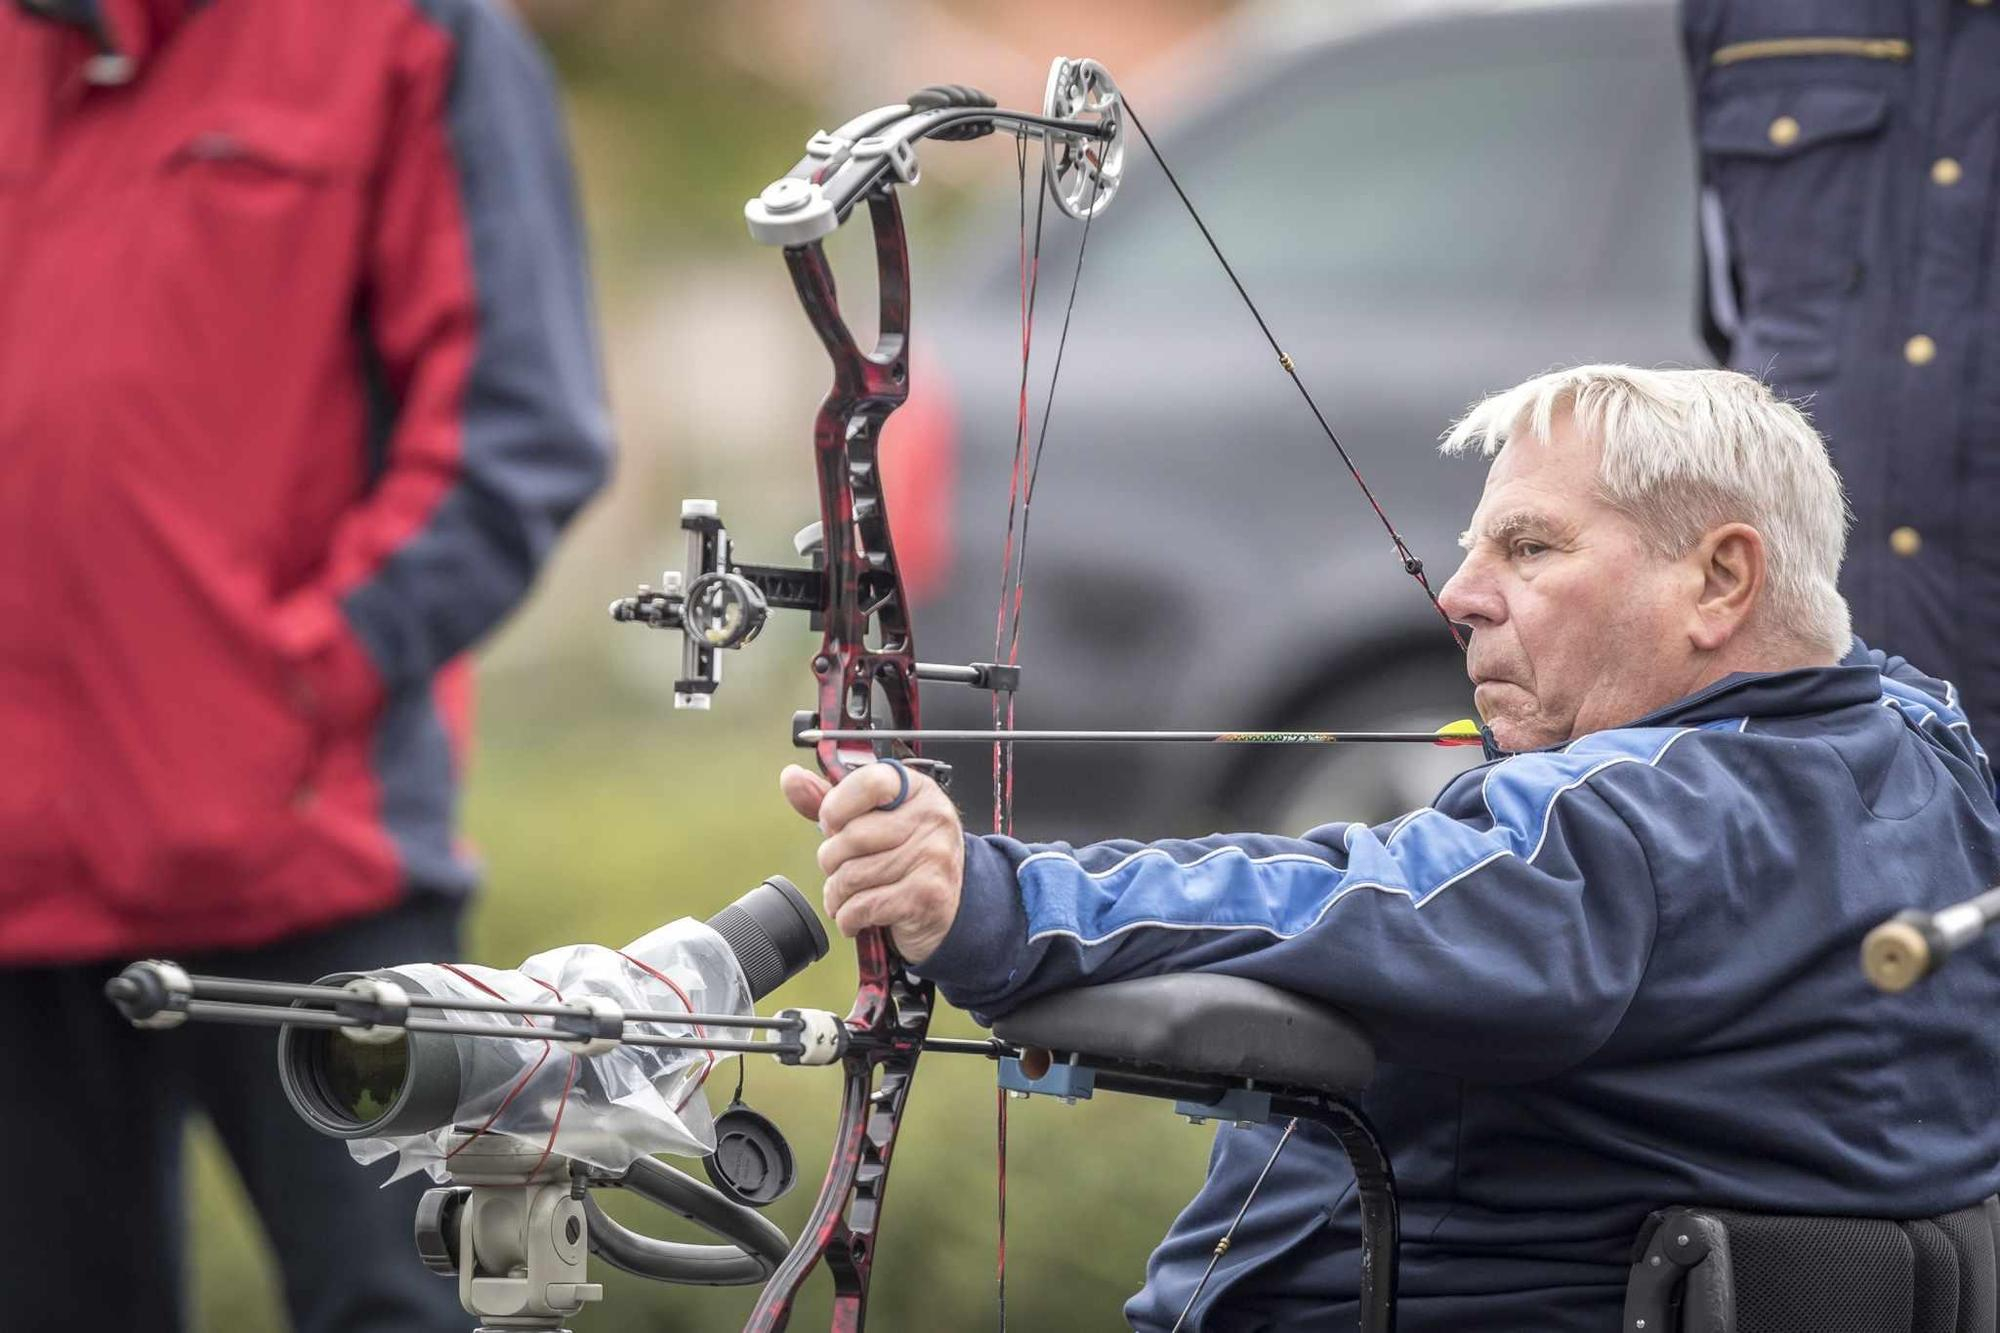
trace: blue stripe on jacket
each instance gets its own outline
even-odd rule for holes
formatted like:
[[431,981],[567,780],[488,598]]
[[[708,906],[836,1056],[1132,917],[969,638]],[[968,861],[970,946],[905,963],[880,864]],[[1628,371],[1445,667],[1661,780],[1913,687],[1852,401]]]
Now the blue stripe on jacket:
[[[1338,851],[1330,847],[1321,854],[1293,851],[1257,856],[1241,844],[1161,843],[1123,854],[1100,870],[1086,864],[1112,853],[1105,849],[1035,851],[1016,868],[1026,912],[1029,942],[1065,935],[1089,946],[1141,927],[1175,930],[1256,930],[1286,940],[1320,924],[1338,903],[1360,890],[1401,896],[1416,910],[1498,858],[1511,856],[1532,863],[1544,848],[1557,802],[1607,767],[1627,763],[1656,764],[1674,743],[1696,728],[1642,728],[1596,733],[1560,750],[1514,756],[1487,769],[1480,791],[1490,822],[1483,828],[1425,807],[1378,832],[1359,824],[1347,825]],[[1705,722],[1701,730],[1741,729],[1744,718]]]

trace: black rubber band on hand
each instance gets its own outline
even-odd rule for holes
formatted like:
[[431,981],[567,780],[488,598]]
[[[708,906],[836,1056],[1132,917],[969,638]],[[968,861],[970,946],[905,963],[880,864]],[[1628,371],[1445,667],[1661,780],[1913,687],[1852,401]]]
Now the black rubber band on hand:
[[892,757],[884,757],[876,760],[877,764],[884,764],[894,767],[898,774],[901,786],[897,794],[892,800],[874,807],[879,811],[887,812],[896,810],[908,799],[911,789],[910,771],[902,762]]

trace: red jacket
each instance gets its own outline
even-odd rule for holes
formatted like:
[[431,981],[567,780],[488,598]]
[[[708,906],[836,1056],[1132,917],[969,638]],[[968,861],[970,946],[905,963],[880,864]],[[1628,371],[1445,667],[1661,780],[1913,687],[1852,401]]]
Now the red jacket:
[[495,0],[56,0],[56,19],[0,10],[0,963],[80,960],[258,943],[380,909],[411,889],[465,892],[473,869],[453,845],[454,749],[464,725],[462,652],[520,599],[558,530],[604,479],[609,443],[569,171],[553,90],[534,47]]

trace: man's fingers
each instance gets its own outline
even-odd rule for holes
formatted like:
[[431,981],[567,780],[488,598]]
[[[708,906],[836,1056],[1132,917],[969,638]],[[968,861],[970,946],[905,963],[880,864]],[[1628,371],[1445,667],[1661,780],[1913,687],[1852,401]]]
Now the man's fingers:
[[876,853],[851,859],[839,865],[827,877],[823,891],[824,905],[828,915],[837,915],[843,903],[854,896],[886,886],[895,886],[912,872],[917,856],[910,844],[900,842],[891,847]]
[[820,850],[820,867],[826,875],[823,900],[825,913],[848,938],[870,928],[887,928],[906,959],[915,963],[938,948],[956,916],[963,870],[964,847],[957,811],[939,787],[920,775],[911,775],[908,799],[892,811],[879,808],[902,790],[903,781],[890,765],[857,769],[837,783],[820,808],[821,826],[828,834]]
[[831,785],[797,768],[786,770],[782,781],[788,799],[803,814],[816,815],[824,835],[818,860],[825,877],[824,912],[846,937],[874,927],[891,930],[897,946],[913,962],[935,950],[955,918],[963,863],[963,843],[957,810],[932,779],[887,763],[858,767]]
[[914,891],[907,886],[877,888],[854,894],[833,916],[835,927],[849,939],[869,928],[885,929],[907,961],[919,965],[935,951],[948,932],[953,914],[938,907],[938,894],[926,891]]
[[917,801],[933,783],[923,775],[885,762],[863,766],[844,775],[820,808],[819,818],[823,829],[829,834],[838,834],[850,821],[893,802],[904,790],[904,774],[908,775],[909,790],[905,805]]
[[822,875],[831,875],[850,862],[901,847],[920,835],[926,819],[922,813],[906,806],[890,812],[872,812],[857,818],[821,843],[817,860]]
[[902,918],[896,910],[896,894],[888,890],[877,888],[856,895],[846,900],[832,916],[834,923],[843,936],[852,938],[865,929],[872,927],[892,927]]
[[796,765],[789,765],[780,774],[780,788],[789,804],[807,820],[819,820],[823,801],[834,786],[823,777]]
[[[780,787],[788,802],[804,817],[818,821],[826,833],[835,833],[858,816],[873,811],[895,800],[904,790],[902,776],[893,764],[872,764],[853,770],[836,783],[796,765],[789,765],[780,773]],[[909,773],[909,800],[919,795],[919,784],[930,781],[918,773]]]

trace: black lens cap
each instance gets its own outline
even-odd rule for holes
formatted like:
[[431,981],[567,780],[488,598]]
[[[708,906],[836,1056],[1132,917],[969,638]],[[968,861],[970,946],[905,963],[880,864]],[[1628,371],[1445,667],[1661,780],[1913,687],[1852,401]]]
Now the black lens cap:
[[786,1195],[797,1181],[793,1153],[777,1125],[766,1116],[737,1101],[715,1117],[716,1151],[702,1160],[707,1175],[716,1188],[739,1203],[761,1208]]

